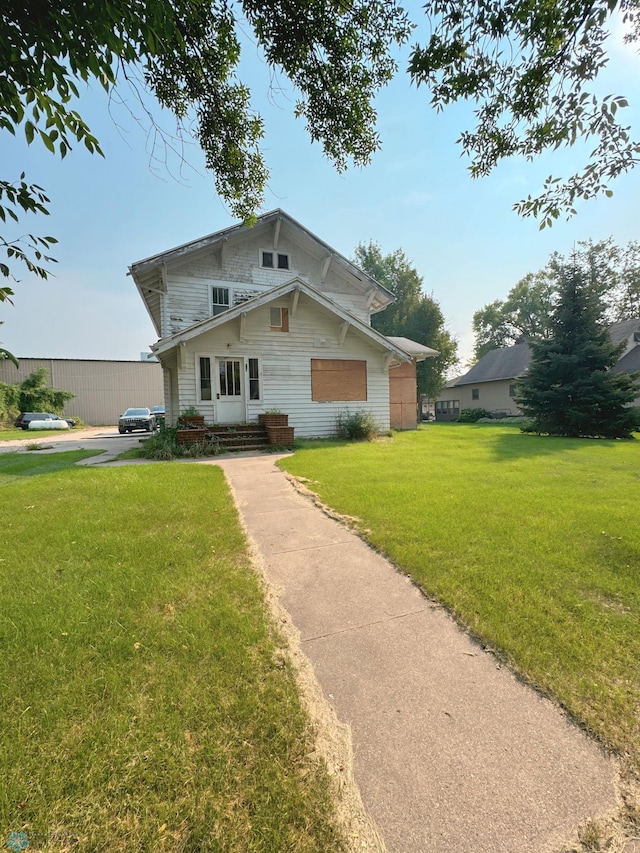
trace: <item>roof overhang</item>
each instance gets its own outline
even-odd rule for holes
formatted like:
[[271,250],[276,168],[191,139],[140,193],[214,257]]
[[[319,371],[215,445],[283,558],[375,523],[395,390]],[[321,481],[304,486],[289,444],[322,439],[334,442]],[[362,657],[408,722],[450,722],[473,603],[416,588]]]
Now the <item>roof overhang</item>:
[[[356,288],[368,296],[370,313],[377,313],[396,300],[395,295],[372,277],[326,243],[280,208],[260,216],[252,227],[254,232],[269,230],[273,232],[272,237],[275,242],[282,223],[291,238],[314,251],[322,262],[323,276],[331,264],[336,264]],[[242,240],[250,226],[240,223],[131,264],[129,271],[145,303],[144,291],[166,293],[166,271],[173,265],[178,265],[194,259],[197,255],[225,250],[235,241]]]
[[425,345],[404,337],[388,336],[388,340],[399,346],[412,356],[414,361],[419,362],[440,354],[439,352]]
[[294,278],[289,281],[264,292],[222,313],[209,318],[161,340],[151,347],[155,355],[160,357],[174,349],[210,331],[224,326],[261,307],[290,293],[304,294],[311,299],[367,338],[377,344],[391,356],[401,362],[415,361],[417,357],[402,346],[377,331],[356,317],[337,303],[299,278]]

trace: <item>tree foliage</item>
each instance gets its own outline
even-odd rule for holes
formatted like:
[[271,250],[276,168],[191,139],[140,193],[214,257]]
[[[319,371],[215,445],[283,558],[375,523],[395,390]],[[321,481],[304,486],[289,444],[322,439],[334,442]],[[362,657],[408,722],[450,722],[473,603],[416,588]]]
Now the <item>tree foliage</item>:
[[[408,39],[411,28],[404,11],[392,0],[332,0],[328,2],[277,0],[243,0],[235,5],[222,0],[153,0],[141,4],[120,0],[8,0],[0,17],[0,128],[12,134],[23,133],[29,145],[36,140],[63,159],[76,144],[101,155],[100,144],[74,106],[80,82],[95,80],[109,93],[128,82],[136,92],[143,87],[176,117],[180,131],[194,135],[215,178],[217,191],[239,218],[250,221],[261,204],[268,173],[259,145],[264,131],[262,120],[252,107],[250,89],[236,76],[241,53],[241,32],[251,30],[271,74],[280,70],[292,81],[299,95],[295,113],[304,119],[312,140],[320,142],[327,157],[341,170],[350,162],[365,164],[379,145],[372,98],[397,70],[390,48]],[[23,177],[18,185],[6,180],[0,186],[0,219],[23,212],[48,212],[41,188],[25,185]],[[51,238],[28,238],[24,241],[7,239],[0,244],[10,258],[26,262],[30,272],[47,276],[37,252],[48,249]],[[0,270],[8,276],[7,263]]]
[[603,303],[604,317],[608,323],[640,317],[640,243],[632,241],[625,247],[619,247],[610,239],[598,242],[582,241],[568,259],[557,252],[552,254],[546,266],[536,273],[529,273],[510,290],[506,300],[496,300],[475,312],[473,319],[475,339],[474,358],[479,359],[492,349],[547,338],[551,335],[551,316],[558,299],[567,266],[580,272],[587,287],[595,292]]
[[618,359],[623,345],[617,347],[612,344],[607,329],[601,299],[582,271],[576,268],[566,267],[560,284],[558,300],[551,319],[549,339],[531,342],[532,358],[525,378],[520,382],[516,400],[524,415],[534,419],[526,431],[573,437],[629,438],[640,425],[638,411],[628,406],[638,394],[637,375],[611,373],[610,369]]
[[552,224],[562,213],[575,214],[575,202],[602,194],[611,195],[610,181],[640,162],[640,144],[630,137],[630,128],[620,121],[621,110],[629,105],[623,96],[600,97],[589,90],[608,61],[605,43],[612,14],[621,11],[627,26],[627,40],[638,39],[640,0],[596,0],[587,4],[570,0],[516,0],[508,5],[500,0],[430,0],[425,9],[432,33],[426,45],[415,47],[409,67],[413,80],[429,88],[432,103],[439,111],[452,102],[466,99],[475,103],[476,128],[462,132],[460,140],[464,152],[471,158],[470,172],[474,177],[488,174],[502,159],[518,154],[531,161],[544,150],[568,147],[581,140],[596,142],[583,168],[563,181],[550,175],[539,198],[528,197],[513,206],[521,215],[541,217],[541,228]]
[[402,248],[383,256],[380,246],[373,241],[367,245],[359,244],[355,249],[354,262],[395,295],[396,301],[381,312],[372,316],[372,326],[384,335],[405,337],[437,350],[440,354],[417,364],[418,392],[427,395],[434,400],[445,384],[445,371],[457,362],[457,343],[446,330],[444,317],[438,304],[433,297],[422,292],[423,280],[407,258]]
[[43,366],[34,371],[20,383],[18,401],[19,411],[41,411],[62,414],[66,402],[75,396],[72,392],[64,390],[57,390],[48,385],[47,371]]

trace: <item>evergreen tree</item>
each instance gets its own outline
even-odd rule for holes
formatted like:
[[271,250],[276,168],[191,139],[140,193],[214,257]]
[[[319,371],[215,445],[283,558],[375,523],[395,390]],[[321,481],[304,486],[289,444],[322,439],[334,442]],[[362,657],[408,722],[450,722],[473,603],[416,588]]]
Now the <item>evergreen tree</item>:
[[525,414],[534,419],[527,431],[574,437],[630,438],[634,429],[639,427],[638,411],[628,406],[638,394],[637,375],[610,373],[622,350],[612,344],[603,317],[603,306],[599,296],[582,273],[574,268],[565,267],[560,285],[558,302],[551,319],[551,338],[531,342],[532,358],[527,375],[520,384],[517,402]]

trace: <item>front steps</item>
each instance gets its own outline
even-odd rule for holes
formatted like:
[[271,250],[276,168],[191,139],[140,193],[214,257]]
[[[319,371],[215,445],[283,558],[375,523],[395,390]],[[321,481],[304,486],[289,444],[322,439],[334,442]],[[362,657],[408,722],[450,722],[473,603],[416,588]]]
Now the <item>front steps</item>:
[[269,434],[266,427],[259,423],[250,423],[248,424],[215,425],[211,426],[177,430],[177,438],[179,443],[218,443],[221,452],[265,450],[274,445],[289,446],[293,444],[293,429],[289,428],[287,433],[276,431]]

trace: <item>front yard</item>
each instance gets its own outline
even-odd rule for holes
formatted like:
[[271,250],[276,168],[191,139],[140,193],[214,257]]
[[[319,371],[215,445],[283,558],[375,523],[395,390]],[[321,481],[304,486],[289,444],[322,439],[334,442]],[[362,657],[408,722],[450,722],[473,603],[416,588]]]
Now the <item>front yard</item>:
[[640,525],[638,521],[638,491],[640,484],[640,443],[546,438],[520,434],[516,429],[502,426],[434,424],[378,442],[338,445],[312,444],[279,463],[290,473],[310,480],[306,484],[339,513],[357,517],[363,536],[417,581],[427,594],[439,600],[486,645],[496,650],[522,676],[562,703],[578,721],[640,770]]
[[68,467],[89,452],[0,455],[0,509],[3,531],[0,570],[0,736],[4,770],[0,790],[0,844],[8,849],[126,853],[133,851],[239,851],[322,853],[344,849],[333,816],[332,796],[325,770],[317,759],[291,671],[266,606],[222,472],[217,467],[171,464],[102,469]]

